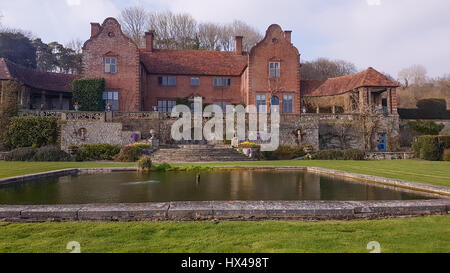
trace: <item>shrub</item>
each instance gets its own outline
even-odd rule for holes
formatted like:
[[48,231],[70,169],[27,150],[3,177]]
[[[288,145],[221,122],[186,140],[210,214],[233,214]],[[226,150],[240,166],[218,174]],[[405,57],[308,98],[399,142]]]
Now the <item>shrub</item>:
[[57,143],[59,131],[58,119],[54,117],[13,117],[6,133],[6,137],[7,145],[12,148],[31,147],[40,147],[55,144]]
[[6,133],[10,124],[10,118],[17,115],[17,103],[18,95],[22,87],[18,82],[12,81],[5,81],[0,89],[1,89],[2,103],[0,103],[0,150],[3,151],[8,150],[8,147],[6,137]]
[[365,152],[360,150],[352,149],[348,150],[326,150],[320,151],[311,156],[313,160],[364,160],[365,158]]
[[264,152],[263,155],[265,159],[272,160],[289,160],[300,157],[306,155],[305,148],[309,148],[310,147],[294,146],[286,146],[280,145],[277,150],[276,150],[272,152]]
[[163,163],[153,166],[153,170],[160,172],[170,171],[173,170],[177,170],[177,168],[167,163]]
[[79,156],[80,159],[85,160],[113,160],[115,156],[119,154],[121,150],[119,146],[118,145],[102,144],[91,144],[89,145],[84,145],[80,147],[77,149],[73,149],[74,147],[70,147],[73,148],[70,150],[77,150],[76,152]]
[[84,79],[75,80],[72,82],[73,90],[73,103],[79,103],[81,111],[104,111],[103,93],[105,89],[105,79],[100,79],[86,78]]
[[450,149],[446,149],[445,151],[444,149],[443,156],[443,161],[450,161]]
[[437,124],[434,122],[428,121],[411,121],[409,122],[408,123],[408,127],[412,130],[420,134],[425,135],[439,135],[439,134],[445,126],[442,124]]
[[450,136],[421,136],[415,138],[414,141],[413,147],[416,158],[432,161],[438,161],[442,160],[443,156],[444,150],[450,148]]
[[136,162],[143,154],[143,150],[138,147],[132,146],[125,146],[127,147],[123,148],[118,156],[116,156],[115,160],[121,162]]
[[19,148],[11,151],[5,156],[5,160],[8,161],[32,161],[33,158],[36,153],[36,148],[27,147],[25,148]]
[[143,171],[147,170],[147,171],[151,169],[152,167],[152,160],[150,156],[146,155],[143,155],[139,160],[137,164],[139,170]]
[[49,146],[45,147],[42,147],[38,149],[33,157],[32,161],[51,162],[71,161],[70,160],[71,158],[69,154],[59,149],[58,147],[54,146]]

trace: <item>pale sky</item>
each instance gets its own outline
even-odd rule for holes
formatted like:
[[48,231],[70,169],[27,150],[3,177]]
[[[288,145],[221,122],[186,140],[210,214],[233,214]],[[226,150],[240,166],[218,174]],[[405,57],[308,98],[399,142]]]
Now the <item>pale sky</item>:
[[277,23],[284,29],[293,31],[292,38],[294,45],[299,49],[303,60],[311,60],[320,57],[346,60],[354,63],[361,69],[371,66],[380,71],[386,72],[396,77],[399,70],[414,64],[423,64],[427,69],[431,77],[450,73],[450,1],[446,0],[279,0],[219,0],[64,0],[0,0],[0,11],[3,15],[3,24],[9,27],[31,31],[36,37],[40,37],[46,42],[57,41],[64,44],[73,38],[88,39],[90,34],[90,22],[102,22],[107,17],[117,17],[123,7],[139,4],[151,11],[159,11],[188,12],[200,22],[209,21],[223,23],[230,22],[236,19],[244,21],[258,29],[263,33],[270,24]]

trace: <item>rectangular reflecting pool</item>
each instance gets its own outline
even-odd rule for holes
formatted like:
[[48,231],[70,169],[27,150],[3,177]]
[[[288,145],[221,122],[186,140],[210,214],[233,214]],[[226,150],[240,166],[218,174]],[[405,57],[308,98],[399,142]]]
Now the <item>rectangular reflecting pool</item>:
[[[126,172],[116,172],[105,174],[89,174],[55,177],[28,182],[0,186],[0,204],[19,205],[87,204],[92,203],[135,203],[181,201],[217,201],[240,200],[245,201],[256,200],[284,200],[288,201],[297,200],[359,201],[376,200],[414,200],[431,198],[415,193],[381,186],[374,184],[358,182],[332,177],[319,175],[297,170],[287,171],[269,170],[271,171],[229,171],[197,172],[156,172],[148,173]],[[200,173],[200,182],[197,178]]]

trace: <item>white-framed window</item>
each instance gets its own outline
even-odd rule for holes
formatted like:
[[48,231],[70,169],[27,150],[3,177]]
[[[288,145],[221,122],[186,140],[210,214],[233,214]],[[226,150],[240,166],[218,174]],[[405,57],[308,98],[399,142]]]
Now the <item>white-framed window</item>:
[[266,95],[256,95],[256,103],[257,111],[260,112],[267,112],[267,108]]
[[293,95],[291,94],[286,94],[284,95],[283,96],[283,112],[286,113],[293,113]]
[[177,104],[175,100],[158,100],[158,112],[162,112],[167,113],[172,111],[172,110],[176,105]]
[[192,77],[190,80],[190,85],[193,86],[200,86],[200,78],[196,77]]
[[105,110],[107,105],[111,106],[110,110],[117,111],[119,110],[119,92],[109,91],[111,92],[103,92],[103,99],[105,107]]
[[276,77],[280,77],[280,62],[270,62],[269,65],[269,75],[271,78]]
[[226,110],[228,105],[232,105],[231,102],[225,102],[221,101],[223,102],[214,102],[214,105],[216,105],[220,107],[221,107],[222,110],[225,114],[226,112]]
[[117,72],[117,58],[115,57],[105,57],[104,59],[105,73],[109,73],[113,74]]
[[229,78],[214,78],[213,83],[214,86],[217,87],[227,87],[231,86],[231,79]]
[[160,76],[162,77],[158,77],[158,84],[162,86],[176,86],[177,84],[177,77],[175,76]]

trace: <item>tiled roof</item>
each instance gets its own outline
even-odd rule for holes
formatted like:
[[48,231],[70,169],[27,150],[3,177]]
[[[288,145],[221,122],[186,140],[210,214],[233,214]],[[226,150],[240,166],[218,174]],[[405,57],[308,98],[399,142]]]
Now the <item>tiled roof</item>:
[[145,67],[150,74],[191,75],[225,76],[240,76],[248,64],[248,55],[238,55],[233,52],[194,50],[160,50],[156,49],[152,52],[141,51],[140,58]]
[[371,67],[359,73],[344,76],[335,78],[331,78],[324,81],[301,81],[301,90],[302,96],[316,97],[321,96],[329,96],[342,94],[353,90],[357,88],[364,87],[398,87],[398,84],[390,80],[384,75]]
[[80,77],[77,75],[57,73],[43,72],[38,71],[21,66],[7,60],[0,58],[0,80],[12,80],[14,79],[28,86],[39,89],[53,91],[72,92],[72,81]]

